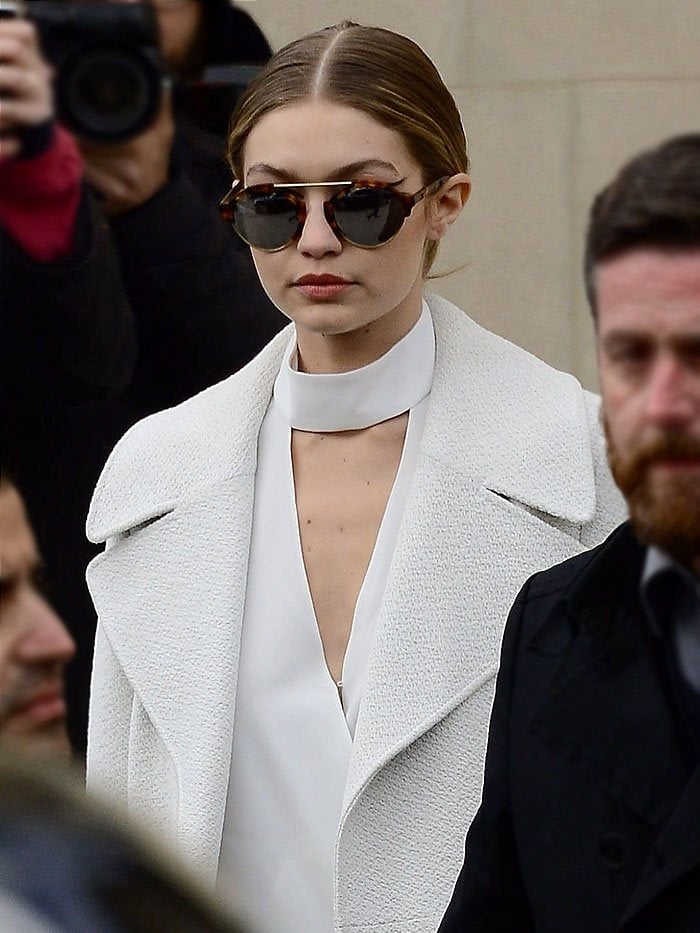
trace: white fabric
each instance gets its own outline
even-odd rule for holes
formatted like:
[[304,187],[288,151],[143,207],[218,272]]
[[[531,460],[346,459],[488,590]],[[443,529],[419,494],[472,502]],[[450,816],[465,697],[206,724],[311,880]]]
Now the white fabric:
[[[415,467],[434,368],[434,333],[427,305],[418,322],[396,346],[375,363],[349,373],[307,376],[290,369],[294,340],[283,363],[260,433],[249,566],[241,641],[230,779],[218,883],[219,891],[259,933],[326,933],[333,928],[333,856],[354,734],[373,637],[403,511]],[[411,408],[420,399],[411,411],[401,459],[356,606],[342,674],[343,713],[338,692],[327,667],[302,558],[291,456],[291,427],[314,425],[314,430],[344,430],[376,424]]]
[[311,374],[297,371],[296,339],[293,335],[272,392],[284,417],[293,428],[316,432],[328,432],[361,429],[390,419],[412,408],[430,393],[434,368],[435,339],[429,309],[424,300],[420,317],[410,331],[386,353],[371,364],[345,373]]
[[[435,372],[416,469],[401,524],[372,647],[346,782],[334,858],[334,930],[338,933],[424,933],[437,928],[462,863],[465,830],[479,803],[489,713],[503,626],[514,596],[530,574],[600,542],[624,516],[624,506],[608,473],[598,418],[599,403],[570,376],[559,373],[475,323],[444,299],[428,296],[436,337]],[[88,782],[127,804],[146,826],[176,846],[211,885],[216,877],[229,778],[244,593],[249,560],[258,434],[292,330],[284,332],[241,372],[179,406],[138,423],[119,443],[100,478],[87,522],[90,539],[109,543],[89,569],[89,583],[98,614],[88,750]]]
[[290,430],[273,402],[262,424],[247,588],[241,640],[228,803],[225,818],[219,879],[219,893],[237,907],[255,933],[324,933],[332,928],[333,852],[352,744],[335,685],[327,668],[304,571],[299,540],[289,447]]

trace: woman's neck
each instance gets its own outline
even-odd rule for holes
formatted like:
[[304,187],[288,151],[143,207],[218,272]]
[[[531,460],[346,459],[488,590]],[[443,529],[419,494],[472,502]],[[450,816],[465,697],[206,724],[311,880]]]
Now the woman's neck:
[[325,433],[356,431],[384,422],[412,409],[430,393],[435,365],[435,337],[429,308],[425,305],[417,322],[404,337],[377,359],[366,365],[345,372],[302,372],[297,368],[295,343],[290,341],[274,385],[273,394],[277,408],[285,421],[294,429],[308,432]]
[[412,329],[420,316],[422,304],[422,295],[418,295],[418,299],[352,331],[336,334],[319,333],[297,326],[297,366],[299,371],[309,373],[340,373],[352,371],[371,364],[384,355]]

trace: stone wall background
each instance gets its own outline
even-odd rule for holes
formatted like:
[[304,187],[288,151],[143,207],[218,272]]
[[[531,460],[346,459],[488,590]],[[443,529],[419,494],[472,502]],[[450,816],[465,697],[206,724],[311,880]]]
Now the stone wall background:
[[457,303],[480,322],[560,368],[575,373],[590,389],[596,386],[593,334],[582,285],[581,264],[583,234],[590,200],[629,156],[673,134],[700,129],[700,2],[696,0],[353,0],[238,0],[254,16],[275,49],[298,36],[346,18],[395,29],[415,39],[434,60],[458,102],[469,141],[474,189],[468,206],[442,248],[435,271],[458,270],[429,286]]

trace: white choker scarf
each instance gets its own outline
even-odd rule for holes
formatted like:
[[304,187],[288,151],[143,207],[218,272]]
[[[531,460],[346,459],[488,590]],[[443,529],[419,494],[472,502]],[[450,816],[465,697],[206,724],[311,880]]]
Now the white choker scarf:
[[283,416],[292,428],[313,432],[334,432],[362,429],[390,419],[414,407],[430,393],[435,365],[435,336],[429,310],[424,300],[420,317],[412,329],[386,353],[371,364],[349,372],[313,374],[299,372],[296,368],[296,337],[293,337],[274,385],[273,394]]

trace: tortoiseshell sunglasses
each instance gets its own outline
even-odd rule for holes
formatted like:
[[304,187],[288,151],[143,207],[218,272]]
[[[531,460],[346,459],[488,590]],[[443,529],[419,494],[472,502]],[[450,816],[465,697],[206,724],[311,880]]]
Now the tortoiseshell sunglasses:
[[358,247],[370,249],[384,245],[396,236],[417,203],[439,189],[450,176],[446,176],[426,186],[413,195],[398,193],[391,184],[375,181],[349,181],[279,184],[270,183],[243,187],[237,181],[221,202],[219,208],[222,217],[230,223],[241,238],[250,246],[268,252],[281,250],[300,237],[307,214],[306,201],[296,190],[317,187],[342,189],[323,202],[325,218],[335,235]]

